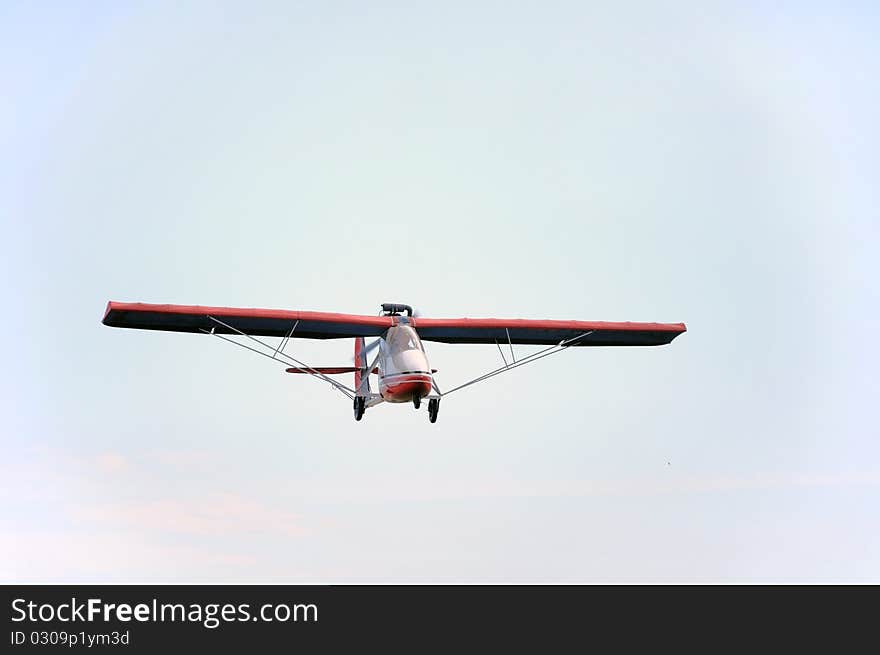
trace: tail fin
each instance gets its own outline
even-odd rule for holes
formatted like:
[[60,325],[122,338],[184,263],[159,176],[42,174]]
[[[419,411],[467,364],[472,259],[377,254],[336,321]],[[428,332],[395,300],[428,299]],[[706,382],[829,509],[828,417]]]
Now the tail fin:
[[367,370],[368,364],[364,337],[355,337],[354,353],[355,365],[357,367],[354,372],[354,387],[358,396],[370,396],[369,376],[371,372]]

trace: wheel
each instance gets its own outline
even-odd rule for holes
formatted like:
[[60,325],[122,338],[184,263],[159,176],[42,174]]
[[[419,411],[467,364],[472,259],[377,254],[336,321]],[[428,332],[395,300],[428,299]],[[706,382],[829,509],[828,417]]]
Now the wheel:
[[434,399],[430,399],[428,407],[429,421],[432,423],[436,423],[439,411],[439,399]]
[[365,398],[361,396],[357,396],[354,400],[353,405],[354,417],[356,421],[360,421],[362,419],[365,409]]
[[415,409],[418,410],[420,407],[421,397],[417,395],[416,394],[413,398],[413,404]]

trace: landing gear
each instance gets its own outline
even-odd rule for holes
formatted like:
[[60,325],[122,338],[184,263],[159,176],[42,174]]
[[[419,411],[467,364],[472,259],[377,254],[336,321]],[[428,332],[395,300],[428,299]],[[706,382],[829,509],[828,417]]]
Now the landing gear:
[[361,396],[356,396],[353,403],[354,417],[356,421],[360,421],[362,418],[365,411],[365,397]]
[[413,404],[415,409],[418,410],[420,407],[421,397],[418,395],[414,395],[413,398]]
[[439,411],[440,398],[434,398],[429,400],[428,407],[429,421],[432,423],[436,423]]

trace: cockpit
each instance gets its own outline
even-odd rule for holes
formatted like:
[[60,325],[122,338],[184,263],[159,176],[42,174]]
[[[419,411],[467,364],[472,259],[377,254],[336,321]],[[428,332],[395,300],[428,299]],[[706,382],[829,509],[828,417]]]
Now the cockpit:
[[401,352],[411,350],[418,350],[424,352],[422,343],[417,333],[412,327],[406,326],[397,326],[389,329],[385,340],[392,352]]

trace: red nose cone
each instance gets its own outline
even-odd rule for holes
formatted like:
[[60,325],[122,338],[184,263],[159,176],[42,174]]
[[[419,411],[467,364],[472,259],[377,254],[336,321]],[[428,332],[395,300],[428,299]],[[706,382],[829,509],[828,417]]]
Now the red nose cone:
[[388,402],[411,402],[415,396],[422,398],[430,394],[432,386],[430,376],[417,374],[397,376],[380,387],[381,396]]

